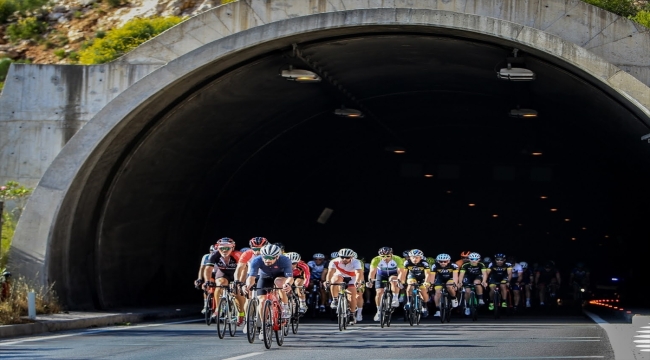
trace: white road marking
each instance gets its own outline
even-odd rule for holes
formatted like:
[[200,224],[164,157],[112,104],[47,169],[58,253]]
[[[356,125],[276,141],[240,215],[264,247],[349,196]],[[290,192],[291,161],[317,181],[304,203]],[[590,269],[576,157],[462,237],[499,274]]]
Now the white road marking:
[[245,354],[237,356],[224,359],[222,360],[237,360],[246,358],[258,355],[263,354],[262,352],[252,352],[254,353]]
[[650,335],[636,335],[633,337],[640,338],[650,338]]
[[633,340],[634,343],[650,343],[650,340]]
[[4,341],[0,342],[0,346],[6,346],[19,344],[25,342],[31,342],[40,341],[63,338],[99,333],[105,332],[118,331],[124,331],[132,329],[155,327],[167,325],[172,324],[178,324],[196,322],[202,321],[202,318],[197,320],[189,320],[173,322],[130,326],[116,326],[98,329],[89,330],[85,330],[69,334],[48,336],[34,337],[26,338],[13,341]]
[[593,321],[600,325],[601,324],[608,324],[608,322],[602,319],[602,318],[595,314],[588,311],[584,311],[584,313],[588,315]]

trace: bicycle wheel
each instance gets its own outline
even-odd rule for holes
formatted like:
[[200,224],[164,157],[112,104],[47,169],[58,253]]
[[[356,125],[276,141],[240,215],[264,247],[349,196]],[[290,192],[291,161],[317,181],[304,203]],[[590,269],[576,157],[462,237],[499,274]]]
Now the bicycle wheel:
[[288,331],[287,323],[286,319],[282,318],[282,308],[280,304],[276,302],[275,307],[276,310],[274,315],[274,320],[277,325],[277,330],[273,330],[275,331],[276,342],[279,347],[283,345],[284,338]]
[[247,335],[248,342],[252,344],[254,342],[256,333],[257,325],[257,299],[255,298],[250,300],[247,307],[246,318],[246,324],[245,324]]
[[448,309],[447,306],[447,301],[448,301],[446,292],[443,292],[440,299],[440,319],[441,323],[444,323],[446,318],[446,313]]
[[476,321],[477,319],[478,302],[476,294],[473,290],[470,294],[469,301],[470,314],[473,321]]
[[229,323],[229,336],[234,337],[236,332],[239,315],[239,313],[238,308],[236,304],[236,300],[231,296],[229,300],[229,317],[228,315]]
[[495,319],[499,318],[499,310],[501,305],[500,292],[496,289],[495,289],[493,297],[494,309],[494,317]]
[[339,294],[339,298],[338,305],[336,310],[337,314],[338,325],[339,331],[343,331],[346,327],[346,314],[344,306],[345,304],[343,299],[344,297]]
[[213,293],[208,293],[206,300],[205,307],[205,313],[204,311],[206,325],[210,326],[210,325],[212,321],[212,316],[214,311],[213,304],[214,300],[214,296]]
[[393,311],[392,302],[393,295],[391,291],[388,295],[387,300],[384,305],[385,305],[386,309],[386,320],[385,322],[387,327],[390,327],[391,321],[391,316]]
[[220,298],[220,299],[216,314],[217,314],[215,321],[217,325],[217,332],[220,339],[224,338],[226,330],[226,326],[229,325],[229,312],[227,300],[226,298]]
[[385,290],[380,300],[379,313],[380,311],[380,325],[382,329],[386,324],[385,325],[386,319],[386,308],[385,304],[388,302],[387,298],[387,294]]
[[[288,300],[288,304],[289,312],[290,316],[289,321],[293,315],[294,310],[293,307],[293,302],[291,296]],[[283,335],[286,336],[287,336],[289,331],[289,327],[287,323],[287,326],[282,327]],[[281,319],[282,322],[286,322],[286,319],[285,319],[281,317],[282,321]]]
[[267,349],[271,349],[273,328],[272,303],[270,300],[266,300],[263,305],[262,316],[262,332],[263,336],[264,344]]
[[415,317],[415,312],[416,304],[413,296],[409,295],[407,298],[407,304],[409,304],[409,307],[407,311],[405,311],[405,317],[408,317],[409,325],[412,326],[414,325]]
[[422,314],[422,304],[424,303],[422,298],[421,298],[419,294],[416,298],[416,320],[415,318],[416,325],[419,325],[421,320]]
[[445,318],[445,320],[448,324],[450,321],[451,315],[453,307],[452,304],[452,300],[449,296],[450,296],[449,294],[446,302],[446,304],[447,308]]
[[300,314],[299,311],[299,303],[298,298],[294,298],[294,310],[292,314],[291,321],[291,329],[293,334],[297,334],[299,325]]

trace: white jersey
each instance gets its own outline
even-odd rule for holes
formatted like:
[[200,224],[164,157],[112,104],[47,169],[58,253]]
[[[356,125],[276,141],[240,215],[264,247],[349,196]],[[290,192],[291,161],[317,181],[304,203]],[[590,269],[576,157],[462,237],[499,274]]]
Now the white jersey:
[[358,259],[352,259],[348,264],[344,264],[340,258],[332,259],[329,264],[328,269],[335,269],[335,275],[339,275],[345,277],[351,277],[350,283],[356,282],[356,270],[362,270],[363,266]]
[[201,262],[201,266],[203,266],[207,264],[208,262],[208,260],[211,254],[209,253],[207,254],[205,254],[202,258]]
[[519,274],[523,272],[523,269],[519,263],[515,263],[512,268],[512,279],[517,279]]

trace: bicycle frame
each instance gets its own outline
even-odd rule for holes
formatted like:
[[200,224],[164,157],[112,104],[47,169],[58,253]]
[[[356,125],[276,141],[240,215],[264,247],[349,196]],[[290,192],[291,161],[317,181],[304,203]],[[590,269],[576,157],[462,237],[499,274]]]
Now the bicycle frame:
[[239,312],[239,305],[233,293],[234,284],[232,283],[228,285],[219,285],[215,288],[222,288],[221,296],[218,303],[217,312],[217,319],[216,317],[218,335],[220,339],[224,339],[226,327],[227,327],[231,337],[234,337],[236,331]]
[[422,308],[423,298],[421,294],[420,283],[415,283],[417,284],[412,284],[413,288],[409,297],[408,302],[410,303],[410,307],[407,315],[409,319],[409,323],[412,327],[414,323],[418,326],[420,324]]
[[338,303],[337,310],[336,308],[339,331],[342,331],[347,328],[348,322],[348,317],[349,311],[347,295],[348,296],[347,286],[348,288],[348,282],[342,282],[340,283],[331,283],[330,286],[339,286]]
[[262,302],[262,330],[265,347],[269,350],[272,343],[271,336],[271,332],[275,332],[276,341],[279,346],[282,346],[284,339],[285,332],[283,327],[286,326],[286,319],[282,319],[282,310],[281,303],[277,294],[276,293],[277,290],[281,290],[283,288],[273,287],[263,289],[267,291]]
[[398,282],[399,280],[396,279],[392,280],[383,280],[381,281],[389,286],[384,287],[384,291],[381,298],[380,303],[380,325],[383,329],[383,326],[390,327],[391,316],[394,310],[392,306],[392,300],[394,295],[391,287],[389,283],[390,281],[394,282]]

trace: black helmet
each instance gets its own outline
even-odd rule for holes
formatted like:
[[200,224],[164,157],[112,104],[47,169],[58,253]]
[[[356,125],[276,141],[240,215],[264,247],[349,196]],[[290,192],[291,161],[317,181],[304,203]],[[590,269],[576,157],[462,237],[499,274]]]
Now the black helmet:
[[274,245],[280,247],[280,248],[283,252],[285,250],[285,246],[280,242],[277,242],[272,245]]

